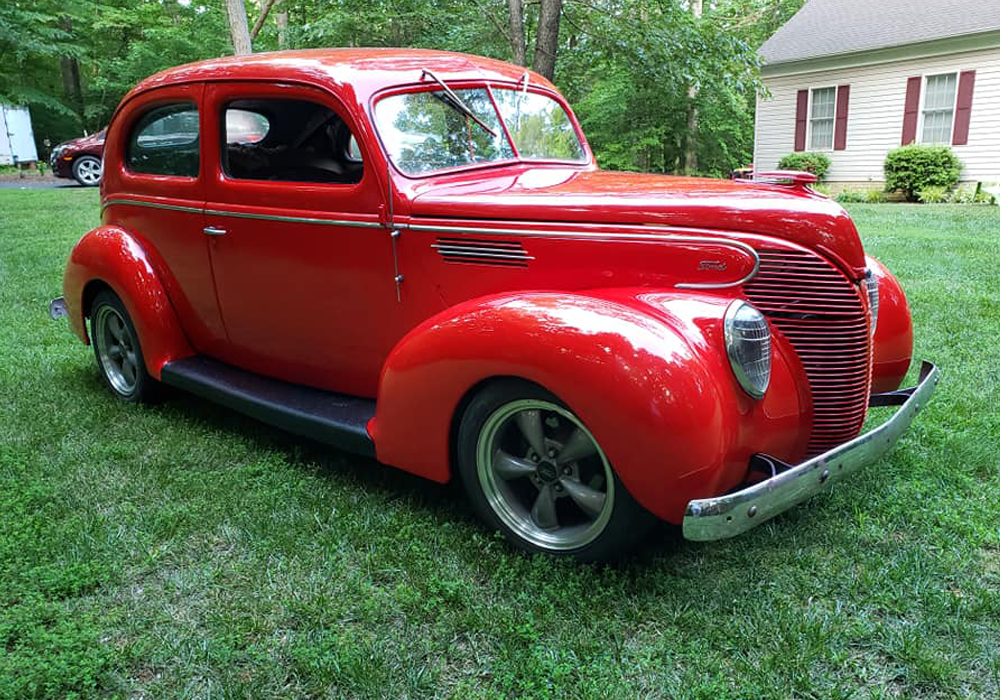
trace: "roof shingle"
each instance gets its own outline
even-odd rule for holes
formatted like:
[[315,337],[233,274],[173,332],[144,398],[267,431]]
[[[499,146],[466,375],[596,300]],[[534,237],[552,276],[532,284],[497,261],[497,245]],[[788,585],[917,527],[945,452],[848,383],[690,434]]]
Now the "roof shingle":
[[804,7],[776,32],[761,48],[762,58],[767,65],[896,46],[996,30],[1000,30],[1000,1],[988,0],[808,0]]

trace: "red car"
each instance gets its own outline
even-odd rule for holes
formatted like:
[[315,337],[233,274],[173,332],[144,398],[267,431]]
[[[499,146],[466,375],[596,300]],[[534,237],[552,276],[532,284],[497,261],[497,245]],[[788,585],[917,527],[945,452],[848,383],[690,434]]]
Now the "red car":
[[[482,518],[524,549],[600,561],[620,556],[659,518],[682,526],[688,539],[711,540],[737,535],[800,502],[888,450],[932,393],[938,370],[925,362],[917,387],[897,390],[911,362],[912,328],[906,300],[897,279],[864,251],[851,219],[837,203],[809,189],[807,173],[776,173],[753,183],[601,171],[567,102],[546,79],[517,66],[477,57],[436,51],[355,49],[300,51],[215,60],[172,69],[145,80],[124,98],[109,124],[102,191],[103,224],[82,237],[72,251],[53,315],[67,312],[77,337],[94,346],[98,367],[113,394],[127,401],[145,400],[162,382],[284,428],[437,481],[459,478]],[[870,406],[899,406],[881,427],[859,435]]]
[[100,183],[102,174],[102,161],[107,128],[93,134],[65,142],[54,147],[49,158],[49,163],[53,173],[56,177],[74,179],[82,186],[96,186]]

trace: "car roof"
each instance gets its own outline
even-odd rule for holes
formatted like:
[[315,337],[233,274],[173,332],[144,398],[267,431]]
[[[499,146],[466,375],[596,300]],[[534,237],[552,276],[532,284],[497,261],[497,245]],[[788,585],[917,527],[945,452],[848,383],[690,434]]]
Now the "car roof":
[[[347,48],[343,49],[312,49],[274,52],[228,57],[186,64],[160,72],[140,82],[123,101],[154,88],[185,83],[225,80],[249,80],[305,82],[316,85],[341,86],[353,92],[361,104],[381,89],[420,81],[424,70],[430,70],[444,81],[476,80],[519,81],[527,70],[523,67],[493,59],[461,53],[423,49],[375,48]],[[549,81],[529,70],[530,84],[556,90]]]

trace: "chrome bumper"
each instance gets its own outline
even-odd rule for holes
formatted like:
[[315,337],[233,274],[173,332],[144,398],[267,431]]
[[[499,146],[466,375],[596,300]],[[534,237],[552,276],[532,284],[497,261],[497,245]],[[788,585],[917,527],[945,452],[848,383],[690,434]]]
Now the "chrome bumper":
[[832,484],[842,480],[862,466],[877,460],[891,448],[910,424],[916,414],[928,401],[939,379],[937,369],[932,363],[923,361],[917,387],[871,396],[870,406],[901,405],[894,415],[883,424],[823,454],[815,456],[796,466],[791,466],[764,455],[758,455],[756,459],[771,468],[772,477],[735,492],[718,497],[694,500],[688,503],[683,521],[684,538],[699,541],[710,541],[728,538],[743,533],[807,499]]

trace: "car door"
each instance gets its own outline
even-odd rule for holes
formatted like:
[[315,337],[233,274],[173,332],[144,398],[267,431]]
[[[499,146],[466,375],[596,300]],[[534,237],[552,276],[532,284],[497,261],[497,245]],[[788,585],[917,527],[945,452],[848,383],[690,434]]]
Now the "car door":
[[217,303],[204,228],[203,211],[205,200],[206,164],[200,152],[205,116],[200,104],[204,89],[202,83],[150,89],[127,102],[115,118],[117,124],[106,147],[116,154],[107,160],[102,193],[109,193],[102,201],[104,222],[122,226],[134,236],[152,260],[187,336],[198,352],[212,354],[219,350],[226,337]]
[[210,138],[215,145],[207,157],[212,174],[207,185],[206,224],[216,289],[228,340],[221,359],[260,374],[358,396],[374,396],[383,359],[398,338],[400,311],[396,296],[391,238],[379,219],[379,180],[366,164],[366,148],[352,139],[353,127],[346,111],[332,95],[316,88],[268,83],[213,83],[206,88],[206,105],[213,115]]

